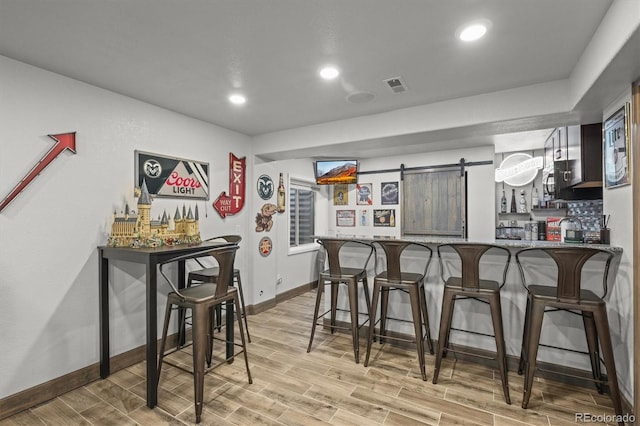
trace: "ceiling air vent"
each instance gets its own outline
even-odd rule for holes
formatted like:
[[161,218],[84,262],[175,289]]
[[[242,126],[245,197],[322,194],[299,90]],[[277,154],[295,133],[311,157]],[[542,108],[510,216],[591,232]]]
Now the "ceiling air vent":
[[400,93],[404,92],[408,90],[406,85],[401,77],[396,77],[384,80],[384,83],[390,88],[393,93]]

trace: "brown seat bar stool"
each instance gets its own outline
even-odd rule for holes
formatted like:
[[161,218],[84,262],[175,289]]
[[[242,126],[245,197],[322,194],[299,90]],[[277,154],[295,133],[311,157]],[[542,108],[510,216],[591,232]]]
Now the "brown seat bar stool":
[[[219,270],[218,267],[206,267],[202,262],[197,259],[195,259],[202,269],[188,272],[187,287],[191,287],[192,284],[199,283],[215,283],[219,274]],[[239,269],[234,269],[233,274],[233,285],[238,289],[240,302],[242,310],[238,311],[238,315],[241,315],[244,321],[247,334],[247,339],[249,343],[251,340],[246,315],[246,310],[241,278]],[[206,240],[207,241],[214,241],[218,240],[236,244],[239,244],[242,239],[240,235],[222,235],[224,236],[213,237]],[[220,327],[221,322],[220,308],[217,311],[217,326]]]
[[[373,341],[375,336],[380,337],[380,344],[386,339],[416,343],[417,349],[419,366],[422,379],[426,381],[426,373],[424,343],[426,338],[430,353],[433,354],[433,346],[431,338],[424,283],[433,254],[433,250],[425,244],[417,242],[398,240],[383,240],[375,242],[384,249],[386,260],[386,270],[376,275],[374,279],[374,290],[371,309],[372,318],[364,366],[368,366]],[[411,308],[412,320],[387,317],[389,292],[395,290],[408,293]],[[401,260],[410,251],[404,251],[410,247],[420,250],[419,252],[425,262],[424,270],[419,272],[402,271]],[[414,331],[414,339],[409,339],[387,335],[386,324],[388,320],[392,320],[413,323]],[[376,321],[377,308],[380,299],[380,319]],[[378,333],[375,332],[375,325],[380,324]]]
[[[531,393],[539,345],[559,349],[565,348],[539,344],[544,313],[566,311],[582,316],[592,371],[593,380],[599,392],[603,392],[602,384],[608,384],[614,409],[617,415],[623,415],[605,301],[608,288],[607,281],[613,253],[595,248],[581,247],[546,247],[522,249],[516,253],[516,262],[519,268],[523,285],[527,290],[527,301],[521,354],[518,374],[525,374],[522,408],[527,408]],[[589,260],[597,257],[605,261],[602,273],[603,294],[599,296],[591,290],[581,288],[582,284],[583,267]],[[536,257],[544,259],[548,255],[558,267],[554,285],[532,285],[534,269],[539,271],[541,267],[539,261],[535,264]],[[602,350],[603,360],[607,372],[606,379],[601,372],[599,346]]]
[[[501,378],[504,397],[507,404],[511,404],[508,382],[508,371],[503,326],[500,292],[505,283],[511,257],[509,249],[489,244],[471,243],[448,243],[439,245],[437,249],[441,274],[444,285],[441,314],[433,383],[437,382],[443,356],[449,351],[486,358],[477,354],[470,354],[463,351],[451,348],[449,340],[455,303],[458,300],[475,300],[489,305],[492,320],[496,350],[496,359]],[[498,263],[502,265],[502,282],[480,278],[480,267],[483,256],[488,253],[499,257]],[[455,276],[447,273],[451,268],[445,267],[446,251],[452,252],[452,262],[460,265],[460,276]],[[483,335],[487,334],[468,330],[454,329],[460,331]]]
[[[237,289],[231,286],[233,274],[233,264],[238,245],[227,245],[192,254],[176,257],[160,264],[160,273],[170,285],[173,291],[168,294],[162,337],[159,353],[158,368],[158,387],[163,362],[169,363],[175,367],[192,373],[194,377],[194,395],[196,423],[200,423],[203,406],[204,375],[211,369],[231,361],[239,354],[243,352],[249,384],[252,382],[246,349],[244,329],[240,316],[236,316],[240,335],[241,345],[233,342],[234,346],[238,346],[242,349],[223,361],[212,366],[212,354],[214,335],[214,328],[211,319],[212,313],[217,306],[232,301],[236,310],[240,308]],[[193,371],[186,369],[179,364],[164,360],[166,356],[181,349],[179,347],[165,353],[166,342],[171,313],[174,305],[184,309],[192,309],[192,327],[193,345],[192,349],[193,365]],[[179,290],[166,274],[164,270],[167,264],[196,257],[211,256],[215,258],[219,266],[218,282],[214,284],[208,283]],[[205,360],[208,365],[205,369]]]
[[[370,260],[375,252],[375,248],[371,243],[364,241],[335,238],[317,238],[318,243],[323,247],[328,264],[328,269],[324,269],[324,264],[320,268],[316,300],[312,328],[307,353],[311,350],[315,332],[319,320],[330,314],[330,328],[332,335],[336,329],[351,330],[355,362],[359,364],[359,329],[370,321],[370,300],[367,277],[367,268]],[[338,308],[338,291],[342,284],[346,285],[349,304],[350,320],[349,326],[336,326],[336,313],[345,310]],[[359,321],[358,292],[358,282],[362,282],[362,285],[366,303],[366,312],[367,318],[361,325]],[[319,315],[322,294],[326,285],[331,286],[331,296],[330,309]],[[359,267],[348,267],[344,266],[347,251],[358,258]],[[348,247],[362,251],[364,255],[357,255],[356,250],[343,250]]]

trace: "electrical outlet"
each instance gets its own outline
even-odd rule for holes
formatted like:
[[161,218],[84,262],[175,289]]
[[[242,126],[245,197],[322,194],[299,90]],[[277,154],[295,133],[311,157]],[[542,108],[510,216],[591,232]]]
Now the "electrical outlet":
[[259,292],[259,296],[262,296],[264,292],[261,290]]

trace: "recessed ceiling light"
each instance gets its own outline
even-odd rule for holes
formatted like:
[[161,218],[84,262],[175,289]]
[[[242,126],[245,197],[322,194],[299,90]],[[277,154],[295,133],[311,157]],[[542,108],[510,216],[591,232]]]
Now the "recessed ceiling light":
[[228,98],[230,102],[236,105],[241,105],[246,103],[246,97],[242,95],[238,94],[232,94]]
[[479,20],[467,24],[462,27],[457,31],[457,35],[460,40],[467,42],[475,41],[483,37],[487,32],[491,26],[491,22],[487,20]]
[[322,78],[326,80],[330,80],[334,79],[339,76],[340,72],[339,71],[336,67],[332,66],[326,66],[320,70],[319,74]]

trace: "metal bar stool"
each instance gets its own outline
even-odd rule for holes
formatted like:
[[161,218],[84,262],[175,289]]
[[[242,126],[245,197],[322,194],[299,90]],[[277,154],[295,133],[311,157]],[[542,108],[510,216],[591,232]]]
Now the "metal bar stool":
[[[608,385],[615,412],[618,416],[623,416],[606,307],[605,299],[608,289],[607,281],[610,266],[614,255],[609,251],[584,247],[546,247],[522,249],[516,253],[516,262],[519,268],[523,285],[527,290],[527,301],[521,354],[518,374],[525,374],[522,408],[527,408],[531,393],[539,345],[562,349],[566,348],[539,344],[544,313],[563,311],[573,313],[582,316],[592,371],[593,380],[599,392],[604,393],[603,383]],[[603,292],[601,296],[590,290],[582,288],[583,267],[590,259],[604,258],[604,268],[602,272]],[[540,271],[540,263],[535,264],[534,259],[546,258],[550,257],[557,268],[554,285],[532,285],[535,270]],[[602,350],[603,360],[606,370],[606,377],[601,373],[600,345]]]
[[[375,242],[382,247],[386,256],[386,270],[376,275],[374,279],[374,290],[371,311],[373,318],[370,330],[364,367],[368,366],[372,344],[375,336],[380,337],[380,344],[386,339],[415,343],[417,347],[419,366],[422,378],[426,382],[426,375],[424,341],[426,339],[431,354],[433,354],[433,346],[431,338],[425,292],[424,281],[432,258],[433,252],[431,248],[424,244],[416,242],[397,240],[383,240]],[[408,293],[411,307],[412,319],[408,320],[387,317],[389,292],[395,290]],[[408,247],[416,248],[422,251],[421,255],[425,262],[424,270],[419,272],[402,271],[401,261]],[[415,339],[409,339],[391,336],[387,335],[386,324],[387,320],[393,320],[413,323]],[[375,321],[377,307],[379,299],[381,305],[379,321]],[[380,323],[379,332],[375,334],[375,326]]]
[[[238,327],[242,344],[233,344],[243,348],[218,364],[211,366],[214,335],[214,328],[211,319],[211,314],[216,307],[224,303],[233,301],[236,309],[240,309],[237,289],[231,286],[235,254],[238,249],[238,245],[227,245],[218,248],[174,258],[162,263],[160,267],[160,272],[174,290],[168,294],[158,365],[158,383],[160,377],[163,361],[194,374],[194,392],[196,423],[200,423],[203,406],[204,375],[211,369],[230,361],[243,352],[249,384],[252,383],[247,354],[243,323],[237,315]],[[165,354],[165,349],[169,324],[173,305],[186,309],[192,309],[193,363],[193,372],[164,359],[168,355],[181,349],[178,347]],[[169,263],[204,256],[213,256],[219,264],[219,272],[217,284],[209,283],[179,290],[164,272],[164,267]],[[222,339],[228,344],[233,342]],[[205,360],[208,365],[205,369]]]
[[[200,283],[216,283],[219,272],[218,267],[206,267],[200,260],[195,259],[202,269],[188,272],[187,287],[191,287],[193,284]],[[234,269],[233,274],[233,281],[232,285],[238,289],[240,302],[242,309],[238,311],[238,315],[241,315],[244,321],[247,334],[247,339],[250,344],[251,340],[246,315],[246,310],[240,273],[239,269]],[[242,239],[240,235],[225,235],[207,239],[206,241],[214,241],[218,240],[236,244],[239,244]],[[218,321],[217,326],[220,327],[220,309],[218,309],[217,314]]]
[[[500,292],[505,283],[511,257],[510,251],[502,247],[489,244],[467,243],[440,244],[437,248],[441,274],[444,285],[441,316],[433,382],[437,383],[441,362],[447,351],[496,360],[502,383],[504,397],[507,404],[511,404],[508,383],[508,371],[503,326]],[[492,321],[494,335],[489,335],[469,330],[454,329],[451,325],[456,300],[475,300],[489,305]],[[477,354],[470,354],[463,351],[451,348],[449,342],[451,329],[494,337],[496,346],[496,358],[484,357]],[[498,262],[502,267],[502,282],[480,278],[480,266],[484,256],[489,253],[498,256]],[[445,267],[445,250],[453,253],[451,261],[460,265],[460,276],[447,275],[450,268]]]
[[[315,332],[319,320],[330,313],[330,327],[332,335],[336,329],[351,330],[355,362],[359,364],[359,329],[370,321],[370,300],[367,277],[367,266],[375,251],[374,245],[364,241],[333,238],[316,239],[323,248],[328,264],[328,269],[323,270],[325,265],[321,265],[320,269],[315,307],[312,328],[307,353],[311,350]],[[338,290],[341,284],[346,284],[349,304],[350,320],[349,326],[336,326],[336,312],[345,310],[337,308]],[[357,255],[360,267],[344,267],[346,247],[363,249],[364,255]],[[363,323],[359,325],[358,290],[358,282],[362,282],[366,302],[367,318]],[[319,315],[322,296],[324,289],[328,284],[331,288],[331,302],[330,309]],[[355,249],[352,254],[356,253]]]

